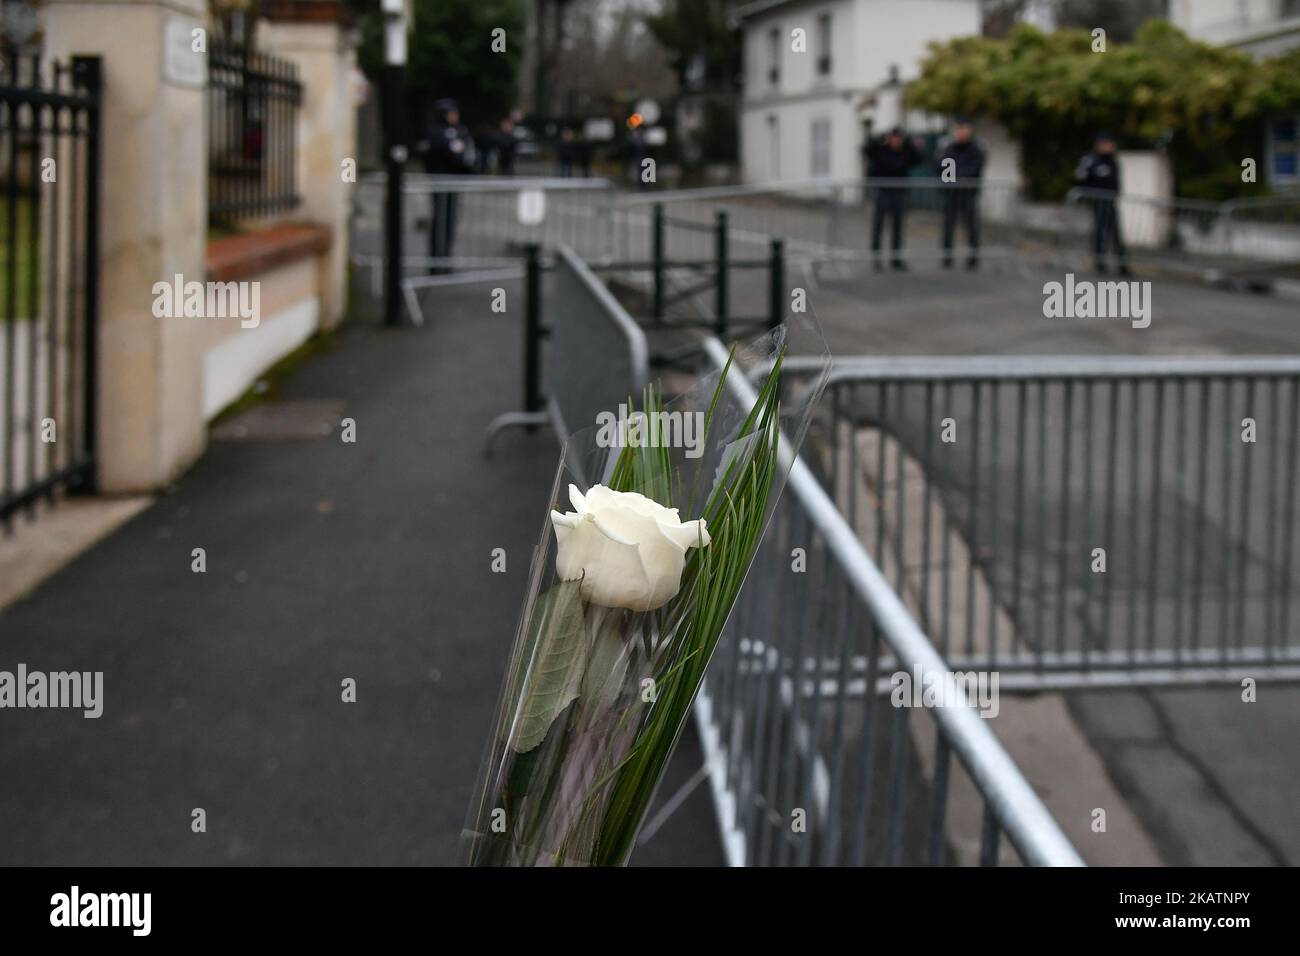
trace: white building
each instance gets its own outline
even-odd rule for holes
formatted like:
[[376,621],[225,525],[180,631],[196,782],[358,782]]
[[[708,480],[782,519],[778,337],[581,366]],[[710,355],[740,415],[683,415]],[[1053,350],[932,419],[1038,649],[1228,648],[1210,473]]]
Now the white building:
[[1170,0],[1169,19],[1191,37],[1218,45],[1237,47],[1258,57],[1275,56],[1300,45],[1300,0]]
[[[1191,37],[1218,45],[1234,47],[1261,58],[1279,55],[1300,45],[1300,0],[1171,0],[1169,14],[1171,21]],[[1300,186],[1300,114],[1276,117],[1269,123],[1264,167],[1268,182],[1276,188]]]
[[741,175],[746,183],[817,178],[849,179],[862,174],[860,150],[869,130],[873,135],[898,124],[913,132],[936,130],[943,120],[921,114],[904,114],[901,102],[902,86],[917,77],[929,43],[979,33],[981,24],[980,0],[759,0],[736,9],[732,17],[743,33],[744,91],[740,112]]

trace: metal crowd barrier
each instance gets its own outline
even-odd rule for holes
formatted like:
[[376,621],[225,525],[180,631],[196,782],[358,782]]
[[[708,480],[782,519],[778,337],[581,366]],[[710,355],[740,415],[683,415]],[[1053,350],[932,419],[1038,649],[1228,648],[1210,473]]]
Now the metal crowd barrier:
[[[668,216],[662,204],[655,203],[651,209],[648,224],[649,254],[647,260],[607,260],[594,267],[616,277],[621,284],[641,291],[647,301],[643,322],[651,328],[664,329],[708,325],[719,338],[780,324],[786,309],[786,259],[784,239],[768,238],[763,256],[736,256],[733,247],[733,233],[727,212],[719,210],[711,222],[682,221]],[[700,252],[698,243],[683,243],[675,231],[685,229],[688,240],[708,239],[709,252]],[[736,273],[765,272],[758,283]],[[696,259],[683,254],[681,247],[689,244],[699,255]]]
[[1229,201],[1222,205],[1232,255],[1264,263],[1289,263],[1291,277],[1300,279],[1300,196],[1278,196]]
[[[1215,279],[1248,281],[1296,274],[1300,264],[1300,198],[1285,196],[1223,202],[1121,195],[1079,188],[1072,189],[1062,204],[1027,202],[1017,182],[996,179],[951,183],[932,178],[910,177],[905,179],[801,180],[762,184],[618,194],[604,205],[615,259],[644,259],[654,208],[662,208],[680,258],[696,259],[715,254],[709,226],[721,215],[728,217],[731,256],[752,256],[774,237],[781,237],[793,263],[860,262],[870,258],[875,205],[884,193],[903,192],[905,211],[903,259],[913,263],[933,263],[944,258],[945,208],[952,198],[968,191],[977,194],[983,259],[1030,256],[1091,266],[1092,216],[1099,203],[1115,201],[1123,238],[1133,258]],[[959,220],[954,231],[954,255],[965,258],[966,234]],[[891,257],[888,219],[881,235],[881,258]]]
[[[966,697],[961,677],[951,675],[804,462],[793,462],[789,486],[723,640],[695,708],[728,858],[734,864],[845,863],[995,863],[1020,861],[1032,865],[1080,865],[1081,859]],[[537,248],[531,248],[530,284],[547,283],[547,300],[555,302],[544,361],[526,372],[533,408],[498,418],[488,437],[505,426],[552,424],[562,432],[594,423],[596,411],[614,407],[647,376],[645,340],[639,328],[574,252],[563,247],[551,273],[544,276]],[[939,675],[950,689],[949,706],[887,712],[875,686],[889,660],[917,675]],[[789,574],[789,549],[806,548],[808,574]],[[705,340],[710,362],[726,362],[726,347],[713,336]],[[753,400],[752,387],[738,374],[728,378],[742,399]],[[540,324],[540,312],[530,311],[526,326]],[[865,678],[851,668],[865,660]]]
[[[531,242],[549,251],[564,243],[590,263],[650,261],[654,255],[656,207],[677,260],[699,262],[725,256],[737,262],[767,255],[773,239],[783,239],[790,264],[819,267],[828,262],[870,260],[874,210],[882,194],[903,192],[906,211],[902,259],[926,265],[944,259],[945,208],[953,197],[973,190],[979,199],[982,260],[1036,257],[1082,268],[1091,266],[1092,216],[1099,203],[1115,200],[1122,236],[1133,258],[1216,280],[1268,283],[1280,275],[1295,276],[1300,266],[1300,198],[1286,197],[1220,202],[1121,195],[1075,188],[1061,204],[1029,203],[1013,180],[985,179],[976,184],[928,178],[846,180],[814,179],[694,189],[625,191],[606,180],[547,177],[432,176],[412,173],[404,179],[405,269],[413,272],[503,269]],[[354,261],[371,269],[372,293],[380,293],[384,174],[362,176],[355,192],[352,245]],[[435,256],[429,240],[439,198],[453,200],[456,224],[452,244]],[[521,220],[521,192],[542,196],[543,217],[536,221]],[[954,237],[954,257],[966,256],[966,233],[958,221]],[[727,220],[726,245],[719,249],[715,229],[721,215]],[[891,258],[889,221],[885,221],[880,258]]]
[[[730,325],[771,325],[784,304],[785,247],[781,238],[764,236],[756,251],[752,234],[730,228],[725,210],[705,222],[691,217],[669,217],[660,204],[643,205],[640,194],[621,194],[605,179],[409,175],[403,180],[405,232],[401,290],[410,322],[424,322],[421,291],[452,285],[518,279],[520,272],[519,257],[533,245],[549,256],[564,245],[595,268],[618,272],[625,285],[645,288],[650,322],[683,321],[682,309],[671,312],[678,303],[689,302],[684,315],[691,316],[701,294],[708,293],[712,329],[725,338]],[[383,240],[381,230],[385,175],[375,173],[359,180],[352,220],[352,258],[355,265],[369,269],[369,289],[359,290],[374,301],[383,297]],[[430,231],[449,197],[454,197],[454,240],[444,255],[432,255]],[[766,282],[734,281],[733,273],[749,270],[766,271]],[[628,230],[633,222],[640,233],[631,242]],[[744,311],[732,307],[738,299]]]
[[[403,270],[411,289],[438,283],[423,281],[428,272],[445,284],[447,274],[472,273],[517,267],[519,254],[532,243],[551,251],[565,244],[590,260],[608,254],[612,241],[611,219],[602,213],[616,194],[611,183],[603,178],[452,176],[409,173],[403,179]],[[353,198],[351,249],[354,263],[369,270],[371,296],[382,296],[384,173],[360,176]],[[437,225],[438,210],[450,210],[455,219],[448,244],[434,251],[431,233]]]
[[[631,396],[638,396],[649,379],[649,351],[645,334],[580,257],[568,247],[561,244],[552,268],[544,269],[538,245],[530,245],[525,253],[525,319],[523,329],[523,409],[498,416],[488,427],[484,450],[488,453],[495,438],[504,428],[550,424],[561,438],[581,428],[596,425],[599,411],[612,410]],[[542,301],[553,303],[546,326],[542,319]]]
[[1070,191],[1060,209],[1060,224],[1056,236],[1059,259],[1082,268],[1091,267],[1094,214],[1113,205],[1119,223],[1121,236],[1131,259],[1155,263],[1165,268],[1224,282],[1266,280],[1286,275],[1300,278],[1300,198],[1278,197],[1222,202],[1120,195],[1098,190],[1077,188]]
[[[1079,855],[976,710],[961,675],[953,675],[803,459],[793,461],[788,483],[694,707],[727,856],[732,865],[1022,864],[1082,865]],[[949,706],[889,707],[890,697],[877,692],[877,683],[895,672],[937,676]],[[727,378],[741,399],[753,401],[753,389],[741,375]],[[728,352],[716,338],[705,345],[711,361],[722,366]],[[795,571],[795,548],[802,549],[807,570]]]
[[1297,465],[1300,461],[1300,358],[1070,358],[1008,357],[852,359],[836,363],[811,443],[819,444],[818,471],[842,513],[952,668],[998,669],[1007,690],[1300,678]]
[[[945,182],[930,178],[911,177],[904,179],[803,180],[695,189],[654,191],[620,195],[611,210],[617,258],[635,259],[649,252],[643,246],[654,207],[664,208],[679,257],[690,259],[713,255],[713,239],[708,229],[721,213],[727,217],[730,231],[730,254],[740,259],[762,251],[775,236],[784,240],[790,260],[817,263],[838,259],[860,261],[869,256],[874,208],[882,192],[903,192],[906,211],[903,257],[911,262],[941,260],[945,202],[952,196],[974,191],[980,209],[983,253],[987,256],[1002,256],[1021,242],[1026,229],[1018,185],[1005,180],[982,180],[978,185]],[[956,253],[964,257],[966,237],[960,226],[955,235]],[[882,256],[890,257],[890,237],[888,220],[882,233]]]

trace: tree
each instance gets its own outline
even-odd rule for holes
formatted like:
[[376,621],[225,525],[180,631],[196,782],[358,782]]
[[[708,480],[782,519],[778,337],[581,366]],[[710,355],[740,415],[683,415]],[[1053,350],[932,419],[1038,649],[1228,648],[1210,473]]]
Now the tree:
[[1126,145],[1167,148],[1172,161],[1180,195],[1225,198],[1263,189],[1240,183],[1240,158],[1258,151],[1266,116],[1300,105],[1295,52],[1277,61],[1258,62],[1242,52],[1194,41],[1165,21],[1152,20],[1141,26],[1134,44],[1108,43],[1106,53],[1094,53],[1088,31],[1062,30],[1048,34],[1021,23],[1004,39],[965,37],[932,46],[919,79],[908,88],[908,104],[937,113],[967,113],[996,119],[1021,138],[1024,170],[1032,196],[1058,199],[1070,185],[1073,166],[1098,130],[1107,129]]
[[726,0],[667,0],[663,12],[645,17],[645,23],[666,54],[677,81],[682,100],[689,98],[701,120],[694,130],[679,130],[674,142],[678,158],[688,164],[735,161],[738,146],[736,108],[736,92],[741,71],[741,45],[738,33],[728,23]]
[[565,32],[565,46],[561,52],[563,66],[553,86],[558,113],[568,122],[594,115],[622,118],[620,111],[630,100],[644,96],[662,100],[673,93],[674,81],[663,51],[643,22],[647,9],[659,6],[645,0],[578,0],[571,5]]
[[[411,122],[422,124],[436,99],[449,96],[458,102],[464,122],[474,126],[490,126],[517,105],[517,82],[526,40],[526,0],[413,0],[414,20],[409,38],[406,97]],[[383,22],[379,0],[347,0],[363,34],[358,62],[369,77],[378,77],[384,65]],[[505,52],[493,52],[493,30],[505,30]]]
[[740,71],[740,43],[737,33],[728,25],[725,0],[667,0],[664,11],[644,18],[648,27],[668,55],[670,64],[682,89],[700,88],[715,91],[732,91]]

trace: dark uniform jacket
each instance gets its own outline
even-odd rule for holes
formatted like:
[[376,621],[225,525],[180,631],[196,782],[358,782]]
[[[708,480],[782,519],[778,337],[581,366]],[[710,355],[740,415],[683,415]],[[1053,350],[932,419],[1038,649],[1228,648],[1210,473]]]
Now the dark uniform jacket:
[[463,127],[449,125],[440,121],[433,123],[429,130],[428,143],[424,158],[426,171],[431,174],[466,174],[475,172],[471,161],[470,137]]
[[867,176],[873,178],[891,178],[908,176],[910,170],[920,162],[920,155],[909,140],[905,139],[900,149],[894,149],[887,145],[882,138],[868,144],[864,151],[867,159]]
[[1120,186],[1118,162],[1114,154],[1106,155],[1091,151],[1082,158],[1075,172],[1075,182],[1085,188],[1108,191],[1118,193]]
[[945,159],[953,159],[955,163],[955,173],[958,181],[981,178],[985,162],[985,151],[973,139],[965,142],[950,142],[939,157],[939,167],[942,174]]
[[517,147],[517,140],[513,133],[498,129],[494,136],[494,143],[496,154],[497,172],[504,175],[512,174],[514,170]]

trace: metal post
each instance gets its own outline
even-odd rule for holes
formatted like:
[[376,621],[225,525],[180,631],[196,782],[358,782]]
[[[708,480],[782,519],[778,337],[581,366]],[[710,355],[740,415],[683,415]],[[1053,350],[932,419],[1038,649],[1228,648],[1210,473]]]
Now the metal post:
[[97,56],[77,56],[72,59],[73,78],[76,84],[86,90],[91,100],[87,111],[86,194],[86,223],[84,273],[84,324],[83,419],[85,466],[79,485],[80,490],[95,492],[97,485],[97,471],[95,461],[97,446],[97,390],[99,278],[99,219],[101,160],[100,141],[102,74],[102,59]]
[[[1221,204],[1215,216],[1223,225],[1222,234],[1223,248],[1227,254],[1231,255],[1233,248],[1234,216],[1238,203],[1232,199]],[[1177,228],[1175,223],[1173,229]]]
[[828,252],[837,247],[838,241],[841,199],[840,201],[840,187],[832,187],[829,194],[830,213],[827,218],[828,227],[826,238],[826,248]]
[[384,265],[385,276],[384,299],[384,317],[386,326],[397,326],[403,324],[401,289],[403,246],[403,186],[402,179],[407,153],[404,131],[404,71],[407,58],[405,0],[383,0],[382,7],[385,19],[385,62],[382,99],[384,128],[386,183]]
[[784,280],[784,244],[781,238],[772,238],[770,245],[769,278],[769,328],[775,328],[782,323],[784,316],[784,301],[785,297]]
[[652,256],[653,294],[652,313],[654,320],[663,318],[664,296],[664,211],[662,203],[655,203],[653,208],[652,223]]
[[541,278],[540,245],[536,243],[529,243],[526,248],[524,351],[524,411],[535,412],[542,408],[540,377],[542,326],[541,321]]
[[728,217],[726,211],[719,210],[716,215],[715,247],[716,270],[716,284],[715,333],[719,338],[725,339],[727,331],[729,303],[728,298]]

